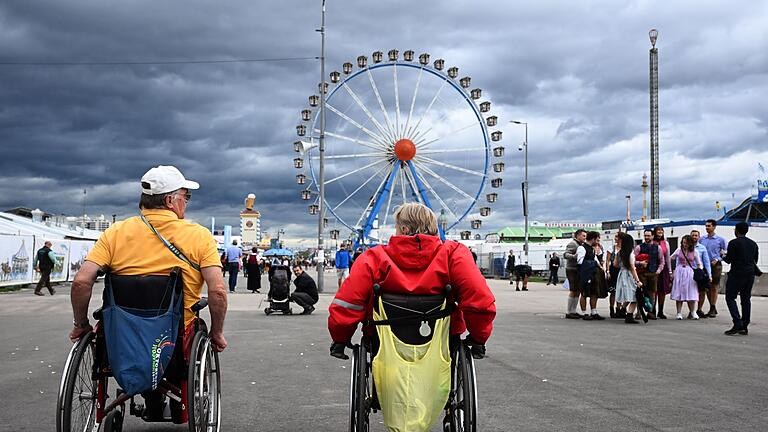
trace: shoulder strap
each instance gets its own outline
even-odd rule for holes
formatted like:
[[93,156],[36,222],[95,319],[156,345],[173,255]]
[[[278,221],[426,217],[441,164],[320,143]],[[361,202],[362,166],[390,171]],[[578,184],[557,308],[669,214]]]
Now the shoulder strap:
[[693,268],[693,267],[687,257],[687,251],[686,251],[682,249],[681,250],[682,254],[683,253],[684,258],[687,263],[689,267]]
[[202,271],[201,270],[200,266],[195,263],[191,262],[179,249],[165,239],[150,223],[143,214],[140,215],[141,219],[152,231],[161,241],[175,256],[189,265],[189,266],[198,271]]

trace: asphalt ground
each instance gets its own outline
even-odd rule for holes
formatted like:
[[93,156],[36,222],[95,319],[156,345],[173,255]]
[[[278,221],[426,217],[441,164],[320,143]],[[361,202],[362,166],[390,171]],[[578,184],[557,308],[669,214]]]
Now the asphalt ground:
[[[768,298],[753,298],[753,320],[749,336],[723,336],[731,323],[721,295],[718,318],[695,321],[662,320],[631,326],[621,320],[587,321],[563,319],[566,293],[560,288],[532,282],[529,292],[515,292],[506,281],[488,280],[497,298],[498,312],[486,359],[476,362],[479,394],[479,431],[763,431],[768,429]],[[237,294],[231,295],[225,333],[230,346],[222,355],[223,431],[340,431],[346,429],[350,362],[328,357],[327,308],[336,285],[330,272],[316,312],[309,316],[264,316],[265,296],[243,292],[244,280]],[[71,345],[67,337],[72,318],[67,286],[61,286],[56,296],[35,297],[30,289],[0,295],[0,399],[0,431],[54,431],[56,397],[61,371]],[[140,419],[128,418],[124,431],[183,431],[186,427],[167,424],[144,424]],[[382,431],[380,414],[372,414],[373,430]],[[600,301],[600,313],[608,315],[607,301]],[[666,314],[673,317],[674,305],[668,302]],[[97,283],[95,300],[102,287]]]

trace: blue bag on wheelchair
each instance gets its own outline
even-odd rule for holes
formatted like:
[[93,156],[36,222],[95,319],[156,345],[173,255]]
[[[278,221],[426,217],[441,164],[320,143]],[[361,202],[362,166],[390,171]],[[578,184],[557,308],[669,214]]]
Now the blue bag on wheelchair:
[[[172,276],[148,276],[160,281],[153,286],[162,290],[162,299],[149,307],[131,307],[116,299],[126,295],[120,289],[121,295],[116,295],[114,278],[126,278],[137,282],[145,278],[140,276],[122,276],[106,275],[104,292],[103,327],[108,358],[114,379],[129,396],[154,390],[163,376],[173,354],[178,335],[181,316],[181,291],[176,287],[178,275],[172,272]],[[133,296],[141,296],[141,289],[137,289]]]

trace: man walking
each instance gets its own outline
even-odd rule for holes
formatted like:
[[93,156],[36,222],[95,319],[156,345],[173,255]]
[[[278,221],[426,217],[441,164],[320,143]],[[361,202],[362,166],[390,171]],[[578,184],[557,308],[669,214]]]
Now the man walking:
[[556,285],[558,284],[558,273],[560,265],[560,260],[556,252],[553,252],[548,264],[549,270],[549,279],[547,285],[551,284]]
[[344,281],[349,275],[349,271],[351,260],[349,252],[346,248],[346,244],[342,244],[340,248],[337,252],[335,256],[335,266],[337,270],[338,286],[340,288]]
[[586,231],[582,229],[578,229],[574,234],[574,238],[566,247],[564,254],[566,261],[566,278],[569,285],[569,289],[567,307],[567,311],[565,317],[569,319],[580,319],[583,317],[576,310],[581,291],[580,287],[578,265],[576,253],[578,248],[586,239]]
[[513,283],[513,279],[515,272],[515,260],[514,251],[510,250],[506,261],[505,268],[505,269],[509,276],[510,285],[514,284]]
[[53,295],[57,292],[52,286],[50,280],[50,275],[54,267],[56,261],[56,257],[54,253],[51,249],[52,245],[51,241],[46,240],[43,247],[38,250],[34,260],[33,266],[40,274],[40,279],[35,288],[34,294],[40,296],[44,295],[41,290],[43,286],[46,286],[50,294]]
[[[758,259],[758,246],[754,241],[746,237],[749,227],[746,222],[738,222],[735,227],[736,238],[729,242],[724,260],[731,265],[726,285],[726,302],[733,321],[733,327],[725,332],[726,335],[747,335],[751,316],[751,293],[755,277],[762,274],[756,266]],[[736,302],[736,296],[740,296],[741,310],[741,315]]]
[[700,318],[709,318],[701,309],[705,298],[712,283],[712,273],[710,259],[706,247],[699,242],[701,237],[699,230],[692,230],[690,235],[695,245],[695,253],[699,256],[708,277],[708,284],[699,286],[699,298],[697,314]]
[[[653,229],[645,229],[643,234],[644,242],[639,245],[635,246],[634,252],[636,257],[636,268],[638,276],[642,284],[645,297],[652,298],[653,310],[647,313],[647,318],[651,320],[657,319],[655,314],[657,298],[656,294],[658,278],[664,268],[665,264],[661,247],[657,244],[653,243]],[[638,308],[643,306],[638,304]]]
[[294,281],[296,288],[289,298],[303,308],[302,315],[309,315],[316,309],[313,305],[317,303],[319,297],[315,281],[305,272],[299,264],[293,266],[293,272],[296,277]]
[[239,272],[240,262],[242,255],[242,251],[237,245],[237,240],[233,240],[231,245],[226,250],[227,265],[229,274],[229,292],[234,293],[236,289],[238,272]]
[[[710,306],[708,317],[712,318],[716,317],[718,313],[716,308],[716,304],[720,282],[722,271],[722,256],[726,254],[727,250],[726,242],[724,238],[716,235],[715,230],[718,223],[713,219],[708,219],[705,224],[705,229],[708,234],[700,239],[700,243],[706,247],[710,261],[712,282],[707,294]],[[699,309],[703,308],[700,302]]]

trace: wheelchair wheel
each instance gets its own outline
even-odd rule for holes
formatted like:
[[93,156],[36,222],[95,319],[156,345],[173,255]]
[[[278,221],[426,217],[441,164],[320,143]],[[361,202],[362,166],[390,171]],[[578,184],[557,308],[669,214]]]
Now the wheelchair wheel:
[[452,432],[474,432],[477,430],[476,425],[477,403],[474,363],[469,347],[462,343],[457,351],[455,355],[455,361],[456,367],[452,368],[452,382],[454,386],[451,393],[452,398],[449,415],[444,424],[444,430]]
[[116,408],[104,417],[103,424],[103,432],[121,432],[123,423],[123,415],[122,411]]
[[98,381],[93,380],[95,356],[95,335],[92,331],[80,339],[73,347],[66,363],[60,386],[57,408],[57,432],[63,432],[88,431],[92,430],[96,418]]
[[350,391],[350,415],[349,432],[368,432],[369,428],[370,398],[370,369],[368,365],[368,350],[364,343],[353,347],[352,352],[352,363]]
[[221,414],[220,407],[221,398],[220,387],[220,372],[218,354],[214,351],[207,333],[200,331],[194,337],[191,350],[189,363],[187,396],[189,425],[189,432],[218,432],[220,428],[220,418]]

